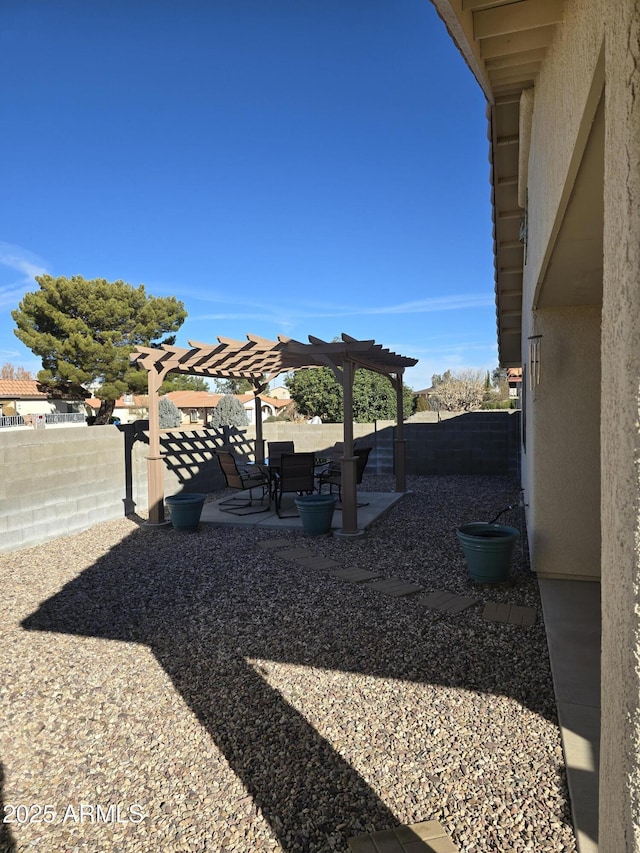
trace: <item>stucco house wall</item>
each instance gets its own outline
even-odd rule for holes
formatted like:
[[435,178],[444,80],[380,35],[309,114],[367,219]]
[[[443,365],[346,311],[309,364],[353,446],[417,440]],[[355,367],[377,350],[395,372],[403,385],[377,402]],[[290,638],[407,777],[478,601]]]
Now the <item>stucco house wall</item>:
[[523,455],[527,472],[526,501],[528,505],[528,526],[531,565],[540,577],[595,579],[600,577],[600,310],[597,305],[575,308],[547,309],[538,313],[537,328],[542,335],[541,382],[526,392],[528,412],[527,445]]
[[602,341],[602,703],[600,815],[602,853],[615,853],[640,849],[640,769],[638,749],[640,738],[640,453],[639,404],[640,372],[640,102],[640,10],[634,0],[623,0],[607,7],[605,116],[604,267]]
[[[599,444],[600,394],[600,289],[590,284],[592,295],[578,297],[597,304],[575,305],[577,286],[558,288],[558,274],[553,272],[554,252],[565,251],[572,238],[562,231],[564,217],[575,187],[603,85],[602,47],[604,36],[604,17],[602,0],[570,0],[565,5],[564,20],[547,55],[534,91],[528,166],[527,248],[523,276],[523,364],[527,365],[525,397],[526,441],[522,469],[528,517],[532,569],[544,577],[598,578],[600,574],[600,448]],[[540,383],[530,383],[536,367],[529,362],[529,339],[535,337],[539,344]],[[591,271],[601,280],[601,268]]]
[[[523,361],[527,363],[527,337],[541,334],[542,381],[526,395],[527,446],[523,466],[534,568],[542,574],[598,577],[602,579],[601,720],[599,850],[603,853],[629,853],[640,849],[640,666],[640,464],[639,397],[640,377],[640,178],[640,10],[635,0],[566,0],[563,19],[535,87],[528,180],[528,243],[524,274]],[[565,282],[556,280],[550,293],[549,272],[578,183],[584,155],[590,150],[599,103],[604,105],[602,168],[596,188],[603,203],[601,304],[577,306],[562,292]],[[557,407],[560,400],[569,402],[567,409]]]

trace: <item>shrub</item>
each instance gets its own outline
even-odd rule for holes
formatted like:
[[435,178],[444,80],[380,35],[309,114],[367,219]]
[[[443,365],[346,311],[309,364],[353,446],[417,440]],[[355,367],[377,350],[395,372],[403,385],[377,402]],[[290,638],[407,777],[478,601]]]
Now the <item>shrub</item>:
[[159,403],[159,424],[160,428],[175,428],[179,426],[182,419],[180,411],[173,402],[173,401],[166,397],[161,397]]
[[517,409],[517,400],[513,399],[506,399],[504,400],[483,401],[480,407],[484,410],[492,410]]
[[241,402],[234,395],[224,395],[219,401],[213,412],[210,423],[211,428],[219,428],[223,426],[232,426],[239,427],[248,425],[248,420],[246,412]]

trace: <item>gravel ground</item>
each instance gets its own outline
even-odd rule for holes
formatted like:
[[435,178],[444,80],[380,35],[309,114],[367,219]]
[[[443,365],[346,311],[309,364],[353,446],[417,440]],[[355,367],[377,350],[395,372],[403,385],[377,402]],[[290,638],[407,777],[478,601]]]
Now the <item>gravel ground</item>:
[[[346,852],[348,837],[406,823],[438,819],[463,851],[575,851],[542,615],[534,628],[485,622],[480,604],[456,616],[420,607],[414,598],[396,599],[287,562],[257,543],[284,535],[279,531],[203,525],[197,534],[144,529],[138,519],[122,519],[31,549],[0,556],[3,616],[0,752],[5,823],[0,832],[0,851],[119,851],[285,851],[289,853]],[[426,591],[445,590],[539,608],[537,585],[517,554],[513,584],[478,588],[468,578],[454,530],[462,522],[489,519],[518,496],[512,481],[501,477],[408,478],[411,491],[360,540],[309,538],[290,530],[283,537],[315,554],[422,584]],[[368,477],[366,489],[393,488],[388,478]],[[517,523],[517,510],[501,519]]]

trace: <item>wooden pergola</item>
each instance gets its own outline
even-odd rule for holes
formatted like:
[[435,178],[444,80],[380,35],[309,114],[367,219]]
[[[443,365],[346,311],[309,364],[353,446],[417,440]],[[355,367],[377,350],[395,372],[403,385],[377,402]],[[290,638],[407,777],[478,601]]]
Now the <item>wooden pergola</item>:
[[[260,412],[259,397],[266,389],[271,378],[283,373],[304,368],[330,367],[343,388],[344,410],[344,453],[342,461],[342,535],[357,535],[356,460],[353,451],[353,383],[355,371],[358,366],[387,376],[395,389],[397,405],[397,427],[394,448],[396,491],[406,492],[406,444],[403,434],[402,377],[405,369],[416,364],[418,360],[396,354],[371,340],[361,341],[342,333],[341,341],[329,342],[310,336],[308,345],[279,335],[276,342],[249,334],[245,342],[218,336],[218,343],[213,345],[189,341],[189,349],[164,345],[158,348],[138,346],[130,359],[148,372],[149,420],[148,499],[150,524],[164,524],[164,496],[163,465],[160,447],[158,399],[159,388],[167,374],[174,372],[210,378],[241,378],[250,380],[254,388],[256,412]],[[256,416],[255,460],[264,461],[264,446],[261,417]]]

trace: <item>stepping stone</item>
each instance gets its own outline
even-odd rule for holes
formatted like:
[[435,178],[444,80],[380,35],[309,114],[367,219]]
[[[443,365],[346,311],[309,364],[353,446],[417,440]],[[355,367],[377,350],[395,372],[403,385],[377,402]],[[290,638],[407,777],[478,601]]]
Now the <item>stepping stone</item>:
[[537,608],[497,603],[495,602],[488,602],[485,606],[483,613],[483,618],[488,621],[501,622],[515,625],[532,626],[536,624],[537,618]]
[[459,849],[447,834],[441,824],[437,821],[426,821],[410,826],[401,826],[397,828],[355,837],[348,840],[348,846],[350,853],[459,853]]
[[423,591],[423,587],[416,584],[409,583],[400,578],[389,578],[371,583],[370,588],[374,589],[386,595],[394,597],[400,597]]
[[263,549],[269,550],[283,548],[287,547],[291,544],[289,540],[282,538],[281,539],[267,540],[262,541],[258,543],[258,546]]
[[307,549],[301,548],[291,548],[281,551],[276,555],[290,561],[296,561],[302,558],[302,559],[309,558],[313,556]]
[[446,591],[437,591],[429,595],[420,597],[417,601],[419,605],[451,613],[458,613],[479,602],[480,598],[475,598],[462,596]]
[[329,572],[330,575],[339,579],[353,583],[361,583],[382,577],[381,574],[357,568],[345,568]]
[[296,560],[297,564],[304,568],[320,570],[332,569],[341,565],[338,562],[329,558],[317,556],[303,558],[301,557]]

